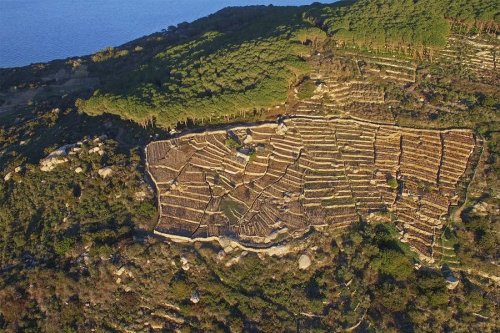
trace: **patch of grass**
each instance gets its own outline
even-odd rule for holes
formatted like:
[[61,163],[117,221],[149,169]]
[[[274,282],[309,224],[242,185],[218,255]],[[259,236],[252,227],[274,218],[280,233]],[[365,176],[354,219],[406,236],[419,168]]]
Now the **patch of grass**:
[[391,178],[387,180],[387,184],[393,189],[397,189],[399,186],[399,184],[396,178]]
[[230,148],[231,149],[238,149],[242,147],[241,143],[240,143],[233,138],[229,137],[228,137],[225,142],[226,147]]
[[240,204],[232,200],[226,198],[222,201],[221,205],[221,209],[225,216],[229,219],[230,223],[236,223],[244,212],[245,211],[244,207]]
[[309,99],[314,96],[314,93],[317,87],[314,81],[308,79],[301,83],[298,88],[298,93],[297,97],[301,100]]

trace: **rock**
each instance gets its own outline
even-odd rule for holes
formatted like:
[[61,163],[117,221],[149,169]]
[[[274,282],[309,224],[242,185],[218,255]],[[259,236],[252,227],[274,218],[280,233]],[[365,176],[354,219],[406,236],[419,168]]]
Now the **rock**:
[[230,267],[234,265],[239,263],[241,259],[241,256],[239,255],[237,256],[233,258],[232,258],[225,263],[225,265],[226,267]]
[[250,160],[250,156],[245,154],[238,151],[236,154],[237,157],[242,159],[248,162]]
[[265,151],[265,145],[261,143],[259,143],[255,148],[256,152],[261,153]]
[[139,201],[143,201],[146,198],[147,194],[143,191],[137,191],[139,192],[135,192],[134,196],[135,200]]
[[55,158],[47,158],[43,160],[40,161],[41,167],[40,165],[40,170],[45,172],[49,172],[53,170],[57,165],[66,163],[69,160],[66,158],[61,158],[57,157]]
[[83,169],[81,167],[77,167],[74,171],[78,174],[83,172]]
[[64,157],[67,156],[68,152],[68,150],[74,147],[76,145],[72,144],[70,144],[62,146],[49,154],[46,158]]
[[10,172],[6,174],[4,178],[5,183],[6,182],[9,181],[12,177],[12,172]]
[[287,130],[288,130],[286,125],[283,123],[281,123],[276,129],[276,134],[278,135],[282,135],[286,134]]
[[200,300],[200,296],[198,292],[196,291],[191,294],[190,300],[193,304],[197,304]]
[[252,143],[253,141],[253,139],[251,135],[249,133],[245,138],[243,142],[246,145],[248,145]]
[[76,145],[72,144],[68,144],[61,147],[52,152],[45,158],[40,161],[40,169],[45,172],[52,171],[57,165],[62,164],[67,162],[69,160],[65,157],[68,156],[68,150],[74,147]]
[[217,259],[218,261],[222,261],[225,258],[226,254],[224,251],[225,250],[220,250],[217,255]]
[[453,290],[458,286],[459,282],[459,280],[454,276],[450,274],[446,279],[447,287],[449,290]]
[[95,148],[91,148],[89,151],[90,154],[97,153],[101,150],[100,147],[93,147]]
[[181,257],[180,260],[182,265],[182,269],[185,271],[187,271],[191,268],[190,267],[188,260],[184,257]]
[[100,176],[105,179],[106,178],[111,176],[113,172],[112,168],[110,167],[105,167],[98,170],[99,177]]
[[305,255],[301,255],[299,259],[299,269],[304,270],[308,268],[311,264],[311,260],[309,256]]
[[488,215],[488,212],[490,209],[489,205],[485,202],[481,202],[473,206],[473,212],[477,215],[481,216],[485,216]]
[[122,266],[119,270],[115,272],[115,275],[120,276],[124,273],[125,269],[125,266]]

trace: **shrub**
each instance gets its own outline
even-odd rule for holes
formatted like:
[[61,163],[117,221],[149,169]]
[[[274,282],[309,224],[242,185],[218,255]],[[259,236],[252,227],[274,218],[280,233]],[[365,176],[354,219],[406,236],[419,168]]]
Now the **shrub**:
[[397,189],[399,185],[399,184],[396,178],[391,178],[387,180],[387,184],[393,189]]

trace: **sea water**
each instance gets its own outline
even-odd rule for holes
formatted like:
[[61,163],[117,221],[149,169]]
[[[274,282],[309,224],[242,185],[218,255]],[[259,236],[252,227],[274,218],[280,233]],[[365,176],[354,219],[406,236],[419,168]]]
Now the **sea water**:
[[315,0],[0,0],[0,67],[9,67],[22,66],[38,62],[44,62],[56,59],[89,54],[109,46],[116,46],[185,21],[189,22],[212,13],[227,6],[264,5],[303,5],[311,3]]

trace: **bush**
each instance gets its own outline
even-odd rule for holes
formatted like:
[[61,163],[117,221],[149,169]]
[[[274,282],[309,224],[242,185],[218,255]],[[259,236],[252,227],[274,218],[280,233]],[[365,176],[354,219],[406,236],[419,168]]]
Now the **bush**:
[[54,244],[54,249],[57,254],[62,256],[69,252],[75,245],[76,243],[76,238],[74,237],[65,237],[60,241],[56,242],[55,246]]
[[316,89],[316,85],[314,81],[310,80],[306,80],[298,86],[298,99],[303,100],[308,99],[314,96],[314,93]]
[[407,257],[402,253],[392,250],[383,250],[372,260],[371,265],[374,269],[377,269],[380,273],[388,275],[392,277],[397,280],[404,281],[408,279],[413,273],[413,267],[408,257]]
[[397,179],[393,178],[391,178],[387,180],[387,184],[393,189],[397,189],[399,187],[399,183],[398,183]]

